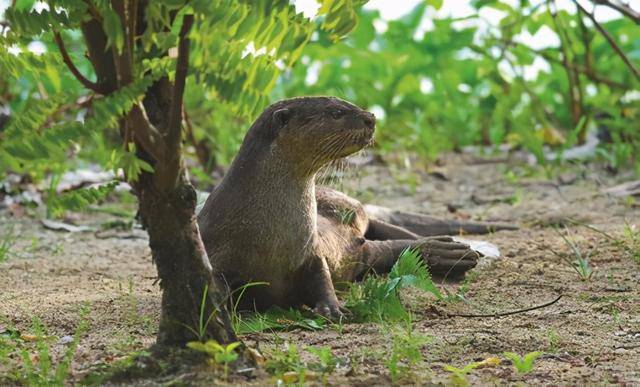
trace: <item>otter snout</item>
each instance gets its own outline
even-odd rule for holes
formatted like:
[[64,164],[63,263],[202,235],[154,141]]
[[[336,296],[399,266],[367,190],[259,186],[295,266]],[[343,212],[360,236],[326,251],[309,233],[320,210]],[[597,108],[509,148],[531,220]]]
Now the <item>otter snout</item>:
[[365,110],[362,114],[362,119],[366,127],[373,130],[375,127],[376,119],[374,114],[366,111]]

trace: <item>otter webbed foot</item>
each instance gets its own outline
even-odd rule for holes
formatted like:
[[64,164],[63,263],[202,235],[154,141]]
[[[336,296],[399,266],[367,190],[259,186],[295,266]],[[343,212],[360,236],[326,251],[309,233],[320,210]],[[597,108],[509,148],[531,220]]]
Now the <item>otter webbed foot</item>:
[[312,311],[317,314],[326,318],[333,321],[339,321],[344,319],[349,313],[349,311],[340,305],[336,299],[336,302],[330,301],[318,301]]
[[425,262],[430,270],[431,274],[443,277],[459,277],[469,270],[476,266],[480,255],[479,253],[471,249],[468,245],[454,241],[451,237],[445,236],[439,236],[437,237],[428,237],[417,240],[415,245],[420,251]]

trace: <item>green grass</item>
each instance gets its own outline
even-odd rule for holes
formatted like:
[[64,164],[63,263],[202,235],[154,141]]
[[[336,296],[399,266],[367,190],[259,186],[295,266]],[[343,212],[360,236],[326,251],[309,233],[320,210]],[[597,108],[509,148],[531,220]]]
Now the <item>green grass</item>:
[[10,224],[6,229],[0,240],[0,263],[1,263],[9,259],[11,253],[11,249],[15,243],[17,236],[14,232],[14,224]]
[[576,243],[574,242],[567,236],[556,228],[555,230],[569,248],[573,256],[573,260],[566,255],[557,252],[551,249],[552,253],[563,260],[565,262],[576,272],[582,281],[590,281],[594,273],[594,270],[591,266],[589,260],[594,251],[595,250],[591,250],[585,255],[581,252]]
[[45,327],[37,317],[33,319],[31,333],[25,334],[13,329],[8,330],[0,335],[0,361],[7,364],[9,369],[8,374],[0,378],[0,382],[12,382],[28,386],[62,386],[66,384],[70,375],[70,368],[81,338],[88,328],[88,322],[86,317],[90,311],[86,306],[80,309],[80,318],[72,337],[61,355],[55,355],[54,346],[60,339],[48,335]]

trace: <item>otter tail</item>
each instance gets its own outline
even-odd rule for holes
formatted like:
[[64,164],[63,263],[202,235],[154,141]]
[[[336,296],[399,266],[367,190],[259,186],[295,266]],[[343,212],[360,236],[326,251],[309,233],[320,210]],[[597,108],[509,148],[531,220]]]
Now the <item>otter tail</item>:
[[372,205],[365,205],[364,208],[368,216],[406,229],[416,234],[423,236],[451,235],[468,234],[486,234],[501,230],[518,230],[517,226],[508,224],[485,222],[475,222],[452,220],[446,220],[420,214],[392,210],[388,208]]

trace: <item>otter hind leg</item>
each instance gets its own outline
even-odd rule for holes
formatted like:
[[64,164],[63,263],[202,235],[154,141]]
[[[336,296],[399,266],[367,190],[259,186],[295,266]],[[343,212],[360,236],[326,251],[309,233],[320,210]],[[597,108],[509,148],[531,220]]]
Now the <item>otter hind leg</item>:
[[426,237],[418,239],[374,240],[367,240],[363,246],[361,261],[361,265],[355,274],[355,279],[362,279],[367,272],[384,273],[389,272],[403,251],[408,248],[413,248],[418,250],[430,270],[431,274],[442,277],[459,277],[469,270],[476,266],[479,257],[478,253],[470,249],[468,245],[454,241],[451,237],[441,236],[437,237]]
[[407,230],[415,234],[422,236],[457,235],[462,233],[471,234],[484,234],[502,230],[515,230],[519,228],[513,225],[497,223],[475,222],[471,222],[452,220],[445,220],[421,214],[391,210],[387,208],[373,205],[364,205],[365,214],[372,220],[376,220],[390,224]]

